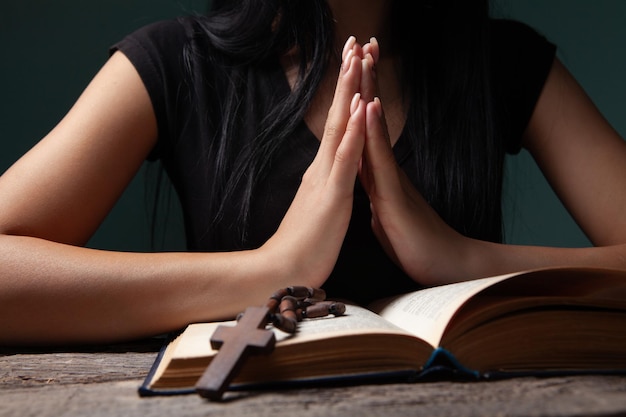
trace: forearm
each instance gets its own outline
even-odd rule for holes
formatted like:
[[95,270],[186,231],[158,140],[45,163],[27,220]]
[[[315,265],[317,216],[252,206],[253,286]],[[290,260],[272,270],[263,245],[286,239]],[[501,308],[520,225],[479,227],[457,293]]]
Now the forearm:
[[261,305],[272,292],[282,286],[300,284],[282,282],[280,274],[272,270],[273,262],[267,262],[258,251],[249,251],[225,253],[128,253],[103,251],[59,244],[35,238],[0,235],[0,329],[0,345],[110,342],[153,335],[181,328],[189,322],[232,317],[249,305]]
[[[0,222],[0,344],[37,343],[77,343],[114,341],[167,332],[191,322],[233,317],[247,306],[263,304],[274,291],[289,285],[320,286],[325,282],[337,259],[350,219],[355,181],[365,142],[365,104],[358,93],[362,67],[358,47],[353,50],[342,66],[319,151],[304,175],[296,196],[277,231],[261,248],[248,251],[212,253],[170,253],[148,254],[108,252],[60,244],[52,241],[78,244],[90,236],[113,204],[153,144],[156,137],[156,125],[148,95],[129,62],[119,55],[84,97],[80,112],[64,121],[57,130],[2,177],[0,194],[4,203]],[[120,161],[120,155],[129,155],[127,148],[138,134],[146,139],[130,157]],[[108,174],[103,181],[102,172],[120,172],[119,166],[126,168],[125,174],[114,180]],[[141,103],[119,103],[119,97],[135,97],[137,92]],[[154,129],[142,134],[144,124],[151,125]],[[52,176],[48,171],[49,165],[56,168]],[[20,236],[41,236],[48,240]],[[138,122],[135,112],[143,116]]]
[[466,274],[460,273],[459,277],[463,280],[538,268],[563,266],[580,267],[598,267],[605,268],[626,269],[626,244],[596,247],[571,248],[499,244],[469,239],[468,249],[464,251],[462,264]]

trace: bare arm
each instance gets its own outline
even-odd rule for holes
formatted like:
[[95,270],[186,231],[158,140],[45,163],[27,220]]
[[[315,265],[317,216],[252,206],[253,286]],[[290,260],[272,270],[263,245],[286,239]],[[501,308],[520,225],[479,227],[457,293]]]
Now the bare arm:
[[379,240],[390,256],[416,281],[430,285],[470,279],[528,269],[560,265],[609,267],[626,269],[626,148],[626,144],[604,119],[584,92],[558,60],[554,63],[525,134],[525,143],[559,196],[584,231],[597,246],[590,248],[563,248],[498,244],[466,238],[447,226],[409,182],[393,158],[388,134],[385,127],[381,104],[377,101],[369,103],[367,109],[365,163],[361,171],[361,179],[372,202],[373,228]]
[[[232,317],[246,306],[262,303],[275,289],[290,285],[321,286],[335,261],[349,220],[353,186],[363,145],[364,103],[349,108],[360,81],[360,65],[347,65],[340,76],[324,139],[325,145],[309,169],[296,198],[276,236],[258,250],[227,253],[125,253],[81,248],[97,228],[133,176],[156,141],[156,121],[148,95],[134,67],[121,53],[116,53],[103,68],[59,125],[0,178],[0,329],[0,345],[107,342],[152,335],[179,328],[190,322]],[[322,239],[332,243],[324,253],[314,251]],[[319,230],[333,230],[334,234],[322,234]]]
[[524,142],[559,197],[580,226],[594,244],[599,246],[626,243],[626,143],[603,117],[576,81],[559,61],[555,60],[545,89],[538,103],[525,135]]
[[[156,122],[148,95],[132,64],[120,53],[116,53],[91,83],[67,115],[47,136],[0,177],[0,325],[4,330],[0,336],[0,343],[24,343],[75,342],[113,340],[171,330],[194,318],[206,318],[233,314],[238,305],[228,309],[210,298],[213,282],[203,278],[226,273],[241,284],[248,276],[234,259],[176,254],[129,254],[91,250],[79,247],[88,240],[136,172],[156,140]],[[246,294],[240,294],[244,303],[252,301]]]
[[518,264],[520,268],[565,265],[608,267],[626,269],[626,143],[604,118],[583,90],[559,60],[555,59],[544,89],[539,99],[524,136],[524,145],[531,153],[554,190],[578,224],[594,244],[593,248],[557,248],[504,246],[492,248],[503,261],[502,269],[508,269],[506,263],[513,265]]

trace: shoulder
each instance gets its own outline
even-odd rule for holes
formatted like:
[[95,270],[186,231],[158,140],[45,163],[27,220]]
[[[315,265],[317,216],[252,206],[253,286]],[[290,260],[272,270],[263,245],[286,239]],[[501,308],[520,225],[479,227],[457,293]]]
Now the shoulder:
[[[155,22],[140,28],[126,36],[110,48],[111,55],[118,50],[127,57],[139,75],[149,95],[158,124],[159,138],[159,147],[174,140],[185,121],[193,114],[198,99],[197,95],[203,90],[202,85],[211,77],[224,77],[224,65],[220,66],[218,56],[211,44],[209,35],[203,30],[201,18],[192,16]],[[212,86],[220,86],[219,82],[211,82]]]
[[526,24],[511,20],[493,19],[490,28],[491,55],[492,69],[496,77],[503,81],[514,78],[519,82],[543,85],[548,74],[556,53],[556,46],[543,35]]
[[186,51],[201,43],[205,50],[208,46],[208,37],[201,35],[198,22],[195,18],[188,17],[155,22],[140,28],[129,34],[110,48],[110,54],[118,50],[125,54],[138,69],[145,66],[157,66],[166,67],[183,63]]
[[506,42],[546,42],[546,37],[536,29],[525,23],[516,20],[504,18],[492,18],[490,21],[490,29],[495,35],[499,35],[494,39]]
[[120,41],[111,47],[112,50],[139,45],[152,46],[160,48],[166,48],[180,46],[195,38],[199,32],[199,18],[189,16],[172,19],[157,21],[144,26],[137,29],[127,35]]

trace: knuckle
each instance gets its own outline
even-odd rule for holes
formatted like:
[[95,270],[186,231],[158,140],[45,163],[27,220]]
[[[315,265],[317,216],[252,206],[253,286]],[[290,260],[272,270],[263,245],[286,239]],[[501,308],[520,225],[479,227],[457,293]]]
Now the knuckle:
[[306,188],[316,188],[318,185],[320,181],[320,176],[318,172],[310,167],[310,168],[305,171],[301,179],[301,186],[305,187]]
[[339,148],[336,152],[334,158],[335,162],[340,164],[344,163],[349,162],[350,158],[350,157],[343,149]]
[[312,179],[314,176],[311,169],[307,169],[304,173],[301,180],[302,183],[310,183]]
[[335,137],[340,133],[340,129],[339,128],[336,124],[332,123],[327,123],[324,130],[324,137]]

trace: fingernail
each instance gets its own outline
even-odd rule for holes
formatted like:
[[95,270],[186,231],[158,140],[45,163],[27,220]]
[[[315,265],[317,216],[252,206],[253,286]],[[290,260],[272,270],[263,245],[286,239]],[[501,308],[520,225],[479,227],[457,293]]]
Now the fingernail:
[[353,114],[356,110],[361,97],[360,93],[356,93],[353,97],[350,107],[350,113]]
[[372,45],[372,49],[374,52],[375,50],[376,56],[373,57],[375,62],[378,61],[380,52],[379,51],[379,47],[378,43],[377,38],[373,37],[371,38],[370,39],[370,44]]
[[376,107],[375,107],[379,117],[382,118],[383,116],[382,109],[382,105],[380,100],[379,97],[375,97],[374,100]]
[[367,55],[366,53],[365,59],[368,63],[372,73],[375,77],[376,73],[376,66],[374,57],[369,53]]
[[342,59],[344,58],[348,50],[352,48],[356,40],[357,39],[353,36],[350,36],[347,40],[342,51]]
[[353,50],[349,50],[346,56],[346,58],[342,64],[342,68],[344,72],[347,72],[350,68],[354,54]]

